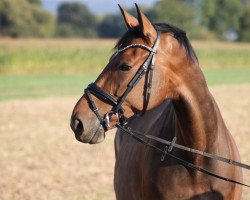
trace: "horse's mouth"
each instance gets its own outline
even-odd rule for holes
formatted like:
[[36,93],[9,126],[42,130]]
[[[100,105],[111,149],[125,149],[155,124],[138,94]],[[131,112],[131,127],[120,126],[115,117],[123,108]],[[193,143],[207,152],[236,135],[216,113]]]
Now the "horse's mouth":
[[87,143],[91,144],[95,144],[100,143],[105,139],[105,132],[101,124],[96,131],[93,135],[93,136],[89,142]]
[[94,131],[93,132],[89,137],[89,134],[85,135],[84,136],[75,134],[75,138],[80,142],[84,143],[95,144],[102,142],[105,138],[105,132],[102,126],[101,125]]

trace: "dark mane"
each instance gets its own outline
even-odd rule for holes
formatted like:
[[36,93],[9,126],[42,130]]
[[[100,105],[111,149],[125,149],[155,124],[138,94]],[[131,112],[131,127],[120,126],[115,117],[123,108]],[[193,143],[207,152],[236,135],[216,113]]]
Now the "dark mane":
[[[198,60],[196,55],[186,35],[186,32],[172,25],[171,25],[164,23],[156,23],[158,24],[154,24],[157,28],[159,30],[164,33],[169,33],[174,36],[173,37],[177,39],[179,43],[185,47],[187,54],[189,57],[189,58],[193,59]],[[146,40],[147,38],[141,34],[138,27],[134,27],[125,33],[117,43],[115,47],[116,48],[121,48],[126,46],[130,44],[133,38],[142,38]]]

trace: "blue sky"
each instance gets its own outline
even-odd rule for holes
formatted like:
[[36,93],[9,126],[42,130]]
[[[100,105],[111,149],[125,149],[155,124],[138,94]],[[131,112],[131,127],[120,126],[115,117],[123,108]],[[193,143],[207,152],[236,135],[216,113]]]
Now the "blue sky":
[[153,5],[156,0],[42,0],[43,6],[48,10],[54,13],[56,13],[57,8],[60,3],[65,2],[74,2],[78,1],[83,3],[93,12],[97,14],[103,14],[107,13],[112,12],[114,13],[119,11],[117,4],[119,3],[120,4],[124,7],[130,7],[134,5],[134,3],[142,4],[150,6],[151,5]]

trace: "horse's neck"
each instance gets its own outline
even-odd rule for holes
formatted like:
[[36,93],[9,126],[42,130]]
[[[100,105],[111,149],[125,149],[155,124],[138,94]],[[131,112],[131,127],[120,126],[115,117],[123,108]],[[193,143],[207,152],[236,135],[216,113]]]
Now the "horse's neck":
[[[176,136],[178,142],[186,146],[202,150],[207,150],[208,147],[212,147],[215,141],[218,137],[218,129],[222,132],[227,130],[224,123],[217,105],[208,89],[203,75],[200,69],[197,69],[196,73],[193,73],[194,75],[190,81],[186,81],[186,84],[181,87],[178,91],[180,99],[176,100],[167,100],[155,108],[146,112],[143,117],[132,117],[129,121],[129,126],[138,131],[150,134],[169,140]],[[192,75],[188,75],[189,79]]]
[[206,150],[207,147],[212,145],[218,136],[218,128],[219,126],[225,129],[223,121],[216,103],[213,98],[207,87],[204,76],[199,68],[196,72],[188,75],[188,80],[184,80],[185,84],[180,87],[178,92],[179,94],[179,99],[173,102],[177,118],[177,123],[176,127],[177,131],[177,136],[184,145],[202,150]]
[[[173,105],[171,100],[167,100],[163,102],[163,103],[156,107],[148,111],[142,116],[135,116],[129,119],[129,126],[138,131],[142,132],[146,134],[150,134],[158,136],[160,136],[160,134],[165,132],[165,127],[170,127],[169,120],[170,118],[172,123],[171,127],[175,126],[174,125],[174,112]],[[170,135],[172,135],[175,133],[172,131],[173,134]]]

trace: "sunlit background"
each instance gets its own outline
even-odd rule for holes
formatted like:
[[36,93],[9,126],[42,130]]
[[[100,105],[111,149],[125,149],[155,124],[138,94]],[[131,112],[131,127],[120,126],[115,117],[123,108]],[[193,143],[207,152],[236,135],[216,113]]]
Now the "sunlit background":
[[[69,126],[70,115],[74,105],[83,92],[84,87],[96,78],[107,63],[118,38],[124,34],[126,29],[117,5],[119,3],[131,13],[136,16],[134,5],[135,1],[129,0],[92,0],[69,1],[65,0],[0,0],[0,143],[0,199],[6,200],[13,199],[72,199],[95,200],[100,199],[106,200],[115,199],[113,187],[114,152],[113,145],[114,132],[108,132],[105,142],[92,146],[77,142]],[[250,138],[250,35],[250,0],[222,0],[218,1],[188,0],[136,0],[140,7],[153,23],[163,22],[171,24],[185,30],[198,57],[200,65],[206,77],[209,87],[221,110],[224,120],[235,139],[240,151],[242,162],[250,164],[249,147],[248,142]],[[242,200],[250,200],[250,189],[244,189]],[[250,184],[250,173],[244,171],[244,182]]]

